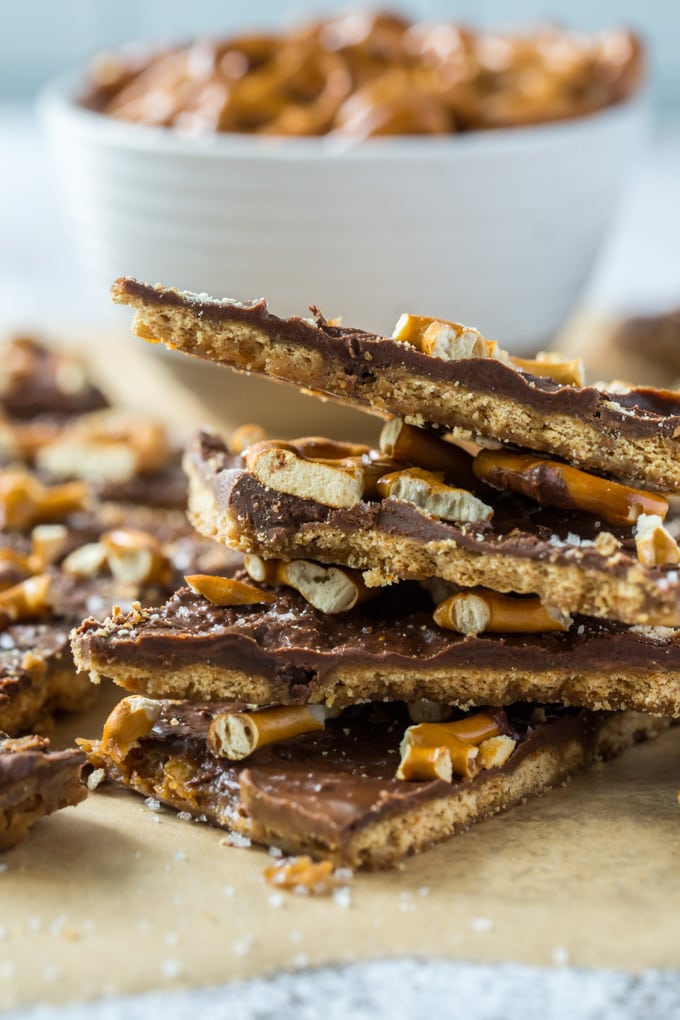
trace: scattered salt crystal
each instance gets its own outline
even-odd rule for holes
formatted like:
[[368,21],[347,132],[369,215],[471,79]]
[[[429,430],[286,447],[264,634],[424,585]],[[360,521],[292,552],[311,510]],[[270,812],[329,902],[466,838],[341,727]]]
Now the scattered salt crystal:
[[141,850],[138,850],[134,852],[134,859],[138,860],[142,858],[142,854]]
[[27,926],[30,931],[34,933],[39,932],[42,928],[42,917],[34,916],[29,918],[27,922]]
[[68,922],[68,914],[63,913],[58,915],[50,925],[49,930],[51,935],[60,935]]
[[304,953],[299,953],[292,959],[292,966],[296,968],[303,968],[308,966],[310,961],[308,954]]
[[161,970],[164,977],[171,979],[181,976],[183,969],[181,962],[172,958],[165,958],[161,964]]
[[489,918],[479,917],[473,919],[471,923],[473,930],[482,933],[490,931],[493,926],[493,922]]
[[0,873],[6,872],[8,869],[8,864],[4,862],[0,862]]
[[298,943],[302,941],[303,935],[301,931],[296,929],[292,929],[289,933],[289,939],[291,942]]
[[155,823],[159,823],[160,822],[160,818],[158,814],[156,813],[152,813],[151,817],[151,821]]
[[151,797],[147,797],[144,802],[149,811],[154,812],[159,812],[161,805],[159,800],[155,798]]
[[282,893],[278,891],[274,891],[269,895],[268,900],[269,905],[274,908],[279,908],[284,905],[285,899]]
[[164,939],[166,945],[171,946],[177,945],[179,940],[179,936],[177,932],[170,931],[165,934]]
[[233,951],[236,956],[245,956],[249,952],[253,945],[254,941],[254,936],[246,936],[233,944]]
[[191,821],[192,817],[191,813],[186,811],[179,811],[177,815],[178,820],[185,821]]
[[279,858],[283,856],[283,851],[279,847],[275,846],[270,846],[268,849],[268,853],[271,857],[275,858]]
[[138,922],[138,930],[143,934],[149,934],[151,931],[151,925],[150,921],[146,918],[141,918]]
[[15,975],[15,965],[13,961],[7,959],[5,960],[0,960],[0,978],[9,980]]
[[236,893],[236,888],[232,885],[225,885],[223,888],[223,894],[228,897],[234,897]]
[[58,965],[54,964],[45,967],[43,971],[43,977],[45,981],[53,983],[61,977],[62,971]]
[[335,879],[339,882],[349,882],[353,878],[354,874],[353,870],[348,867],[340,867],[335,870],[334,875]]
[[105,769],[101,768],[97,768],[87,777],[87,786],[88,790],[93,791],[103,782],[106,777]]
[[222,841],[223,844],[230,845],[241,848],[247,848],[251,846],[251,839],[237,832],[230,832]]
[[423,886],[418,889],[418,895],[422,897],[428,896],[430,891],[429,887],[427,886]]
[[336,905],[346,909],[351,906],[351,889],[347,886],[343,886],[333,890],[332,896]]
[[182,862],[188,859],[187,855],[183,850],[179,850],[175,852],[175,860]]
[[565,966],[569,964],[570,956],[569,952],[565,947],[557,946],[552,949],[552,961],[555,966]]

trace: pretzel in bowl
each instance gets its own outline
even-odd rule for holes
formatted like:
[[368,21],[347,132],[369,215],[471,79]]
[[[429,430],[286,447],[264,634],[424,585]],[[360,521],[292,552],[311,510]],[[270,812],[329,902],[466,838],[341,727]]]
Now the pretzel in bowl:
[[338,135],[358,139],[388,135],[446,135],[460,131],[517,126],[582,116],[627,98],[638,88],[642,71],[642,48],[632,33],[616,29],[589,36],[549,26],[511,35],[471,30],[451,23],[411,23],[398,14],[359,12],[298,27],[284,34],[249,34],[221,40],[201,40],[145,56],[106,55],[92,65],[85,105],[122,120],[175,128],[192,133],[233,132],[288,136]]

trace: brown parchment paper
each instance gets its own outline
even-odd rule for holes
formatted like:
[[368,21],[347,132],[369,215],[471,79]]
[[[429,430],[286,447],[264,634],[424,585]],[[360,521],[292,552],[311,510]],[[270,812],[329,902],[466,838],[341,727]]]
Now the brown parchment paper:
[[[680,967],[680,807],[675,799],[680,781],[680,727],[584,776],[411,860],[394,872],[356,876],[338,899],[301,897],[277,892],[262,881],[267,852],[224,845],[224,833],[200,824],[179,821],[171,811],[152,812],[139,796],[101,787],[83,804],[40,822],[26,843],[0,857],[0,1009],[35,1002],[62,1002],[162,988],[189,987],[327,963],[409,954],[478,960],[625,968]],[[139,345],[116,366],[126,401],[152,407],[182,423],[201,421],[201,402],[179,390],[163,362]],[[59,726],[54,743],[66,746],[76,734],[94,735],[120,692],[105,686],[95,711]],[[141,386],[156,394],[142,401]]]
[[[39,1001],[56,1002],[169,987],[211,984],[297,967],[407,954],[480,960],[625,968],[680,967],[680,809],[675,798],[680,779],[680,727],[651,744],[638,746],[619,759],[408,861],[400,871],[355,876],[338,900],[282,894],[263,883],[262,872],[269,859],[265,851],[225,845],[223,832],[197,823],[179,821],[170,811],[153,812],[137,795],[100,787],[81,805],[39,822],[28,841],[3,856],[0,877],[0,1008]],[[69,731],[95,733],[101,720],[94,714]],[[119,695],[105,690],[99,713]]]

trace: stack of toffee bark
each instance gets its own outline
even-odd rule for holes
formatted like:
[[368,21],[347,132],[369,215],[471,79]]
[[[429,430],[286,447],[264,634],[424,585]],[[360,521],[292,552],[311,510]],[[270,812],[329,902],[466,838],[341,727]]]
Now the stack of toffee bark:
[[376,449],[313,436],[291,441],[271,440],[254,426],[237,430],[229,443],[204,432],[186,454],[190,518],[197,531],[245,554],[243,573],[233,577],[194,575],[164,605],[86,621],[73,636],[73,652],[79,668],[112,678],[130,692],[109,717],[100,740],[83,742],[92,764],[114,780],[266,845],[357,867],[380,868],[543,791],[593,763],[660,732],[680,710],[680,560],[667,496],[680,490],[680,401],[675,393],[622,386],[586,387],[580,365],[549,354],[530,361],[511,357],[475,330],[440,320],[402,315],[392,338],[379,337],[322,319],[277,319],[262,302],[243,304],[120,280],[113,297],[138,309],[134,329],[141,336],[241,370],[256,371],[354,404],[387,418]]

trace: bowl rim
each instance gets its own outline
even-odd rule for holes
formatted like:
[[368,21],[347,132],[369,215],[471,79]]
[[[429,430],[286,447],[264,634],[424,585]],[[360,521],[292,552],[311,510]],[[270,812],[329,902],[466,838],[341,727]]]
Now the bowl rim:
[[262,159],[369,159],[389,161],[402,158],[450,158],[472,153],[489,155],[564,143],[582,136],[643,116],[649,105],[648,89],[643,85],[632,97],[586,115],[563,120],[515,127],[473,131],[445,136],[398,136],[365,140],[341,139],[328,136],[302,137],[265,136],[242,133],[218,133],[194,135],[167,128],[121,121],[83,106],[78,99],[83,87],[82,69],[70,70],[50,79],[37,94],[35,106],[39,121],[49,129],[66,126],[92,141],[118,149],[167,155],[190,156],[211,159],[237,158]]

